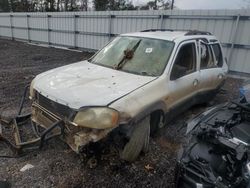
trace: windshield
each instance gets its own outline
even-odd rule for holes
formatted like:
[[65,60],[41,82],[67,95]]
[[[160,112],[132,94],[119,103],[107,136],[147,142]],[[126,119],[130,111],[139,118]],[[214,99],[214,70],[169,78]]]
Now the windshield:
[[119,70],[133,73],[143,75],[154,76],[158,76],[162,74],[167,63],[173,48],[174,43],[169,41],[163,40],[146,38],[132,37],[117,37],[105,47],[96,54],[90,61],[90,62]]

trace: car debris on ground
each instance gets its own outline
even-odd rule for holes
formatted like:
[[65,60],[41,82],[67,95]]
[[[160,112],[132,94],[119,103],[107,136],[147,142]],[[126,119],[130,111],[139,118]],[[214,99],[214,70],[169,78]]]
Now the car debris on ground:
[[31,164],[27,164],[21,168],[20,171],[21,172],[25,172],[25,171],[33,168],[35,167]]
[[238,100],[233,100],[232,102],[213,107],[207,111],[197,116],[187,123],[188,143],[183,145],[183,148],[179,151],[178,163],[176,169],[176,186],[179,188],[204,187],[213,187],[250,188],[250,155],[249,157],[250,135],[250,84],[240,88],[242,97]]

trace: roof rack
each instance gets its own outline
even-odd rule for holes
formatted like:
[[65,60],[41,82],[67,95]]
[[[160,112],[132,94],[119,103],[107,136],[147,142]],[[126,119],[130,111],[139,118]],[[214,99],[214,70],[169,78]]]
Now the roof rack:
[[150,32],[163,31],[169,31],[173,32],[175,30],[171,29],[146,29],[148,30],[143,30],[140,32]]
[[189,31],[185,34],[186,36],[191,35],[213,35],[209,32],[205,31],[191,30]]
[[146,29],[148,30],[143,30],[140,32],[149,32],[164,31],[172,31],[170,32],[179,31],[186,31],[187,33],[186,32],[185,36],[192,35],[212,35],[211,33],[206,31],[192,30],[183,30],[167,29]]

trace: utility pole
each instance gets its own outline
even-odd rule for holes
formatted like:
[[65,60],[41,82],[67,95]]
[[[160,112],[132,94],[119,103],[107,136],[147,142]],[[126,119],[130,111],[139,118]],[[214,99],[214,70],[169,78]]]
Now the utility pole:
[[174,4],[174,0],[172,0],[171,5],[171,10],[173,10]]

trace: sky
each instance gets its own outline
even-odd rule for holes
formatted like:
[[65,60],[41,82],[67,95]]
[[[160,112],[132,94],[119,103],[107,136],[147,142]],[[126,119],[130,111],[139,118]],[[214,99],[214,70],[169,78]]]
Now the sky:
[[[175,6],[180,9],[232,9],[249,8],[250,6],[250,0],[175,0]],[[133,3],[137,5],[143,4],[149,1],[150,0],[132,0]]]

